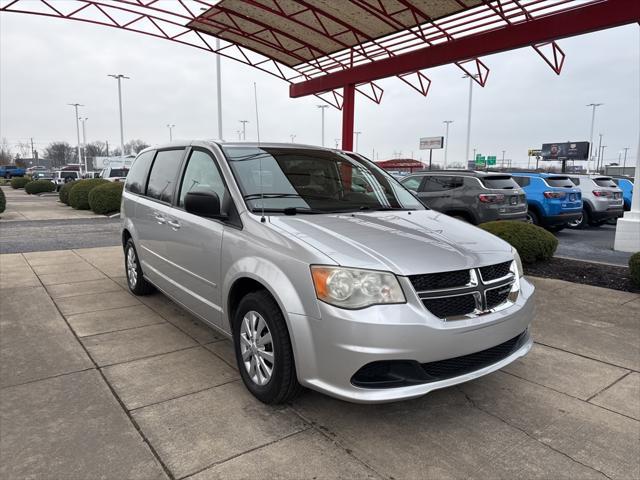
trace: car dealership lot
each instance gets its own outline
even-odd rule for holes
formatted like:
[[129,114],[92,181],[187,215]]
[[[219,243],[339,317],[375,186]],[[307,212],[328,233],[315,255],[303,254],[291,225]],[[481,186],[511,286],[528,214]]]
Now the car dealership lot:
[[349,404],[309,391],[285,408],[262,405],[243,388],[235,368],[230,343],[159,294],[137,299],[126,291],[121,247],[0,255],[0,285],[2,297],[0,407],[2,415],[0,445],[0,477],[5,478],[174,478],[367,478],[628,478],[640,478],[640,330],[637,323],[640,312],[640,295],[536,278],[538,314],[532,328],[536,344],[529,355],[500,372],[460,386],[439,391],[413,401],[373,406]]

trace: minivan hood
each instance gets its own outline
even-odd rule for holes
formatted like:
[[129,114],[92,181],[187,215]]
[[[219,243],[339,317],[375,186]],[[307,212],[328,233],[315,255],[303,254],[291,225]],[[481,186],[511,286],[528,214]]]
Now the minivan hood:
[[271,216],[269,221],[273,227],[299,239],[331,258],[336,263],[343,266],[391,271],[401,275],[407,275],[457,270],[504,262],[512,259],[511,247],[505,242],[479,228],[431,210],[382,212],[316,215]]

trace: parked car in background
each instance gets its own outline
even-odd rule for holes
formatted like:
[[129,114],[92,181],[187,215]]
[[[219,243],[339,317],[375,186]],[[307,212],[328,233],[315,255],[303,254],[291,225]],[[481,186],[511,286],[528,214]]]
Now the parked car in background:
[[83,176],[84,179],[89,179],[100,178],[100,173],[102,172],[92,171],[87,171]]
[[125,167],[112,167],[110,166],[103,169],[100,173],[99,177],[107,180],[113,182],[125,181],[129,171],[129,168]]
[[582,194],[583,208],[580,218],[567,224],[572,228],[584,228],[589,225],[592,226],[599,226],[611,219],[615,219],[620,217],[624,214],[623,204],[622,191],[616,184],[611,177],[598,175],[574,175],[572,174],[568,176],[574,184],[580,188]]
[[56,186],[56,190],[59,191],[62,186],[66,183],[77,180],[81,178],[80,172],[76,170],[56,170],[53,174],[53,181]]
[[46,171],[48,169],[44,166],[33,166],[26,169],[26,174],[32,175],[38,172]]
[[3,178],[9,179],[13,177],[21,177],[25,176],[26,172],[24,168],[13,165],[4,165],[0,167],[0,177],[5,177]]
[[464,220],[475,225],[493,220],[527,220],[527,204],[524,192],[514,180],[510,174],[482,172],[466,170],[417,171],[401,179],[401,183],[410,190],[428,207],[451,216]]
[[629,211],[631,208],[631,203],[632,199],[634,182],[630,178],[624,177],[611,177],[616,184],[622,191],[623,199],[623,206],[625,211]]
[[53,183],[54,174],[53,172],[45,170],[37,170],[32,173],[32,179],[34,180],[38,180],[47,179],[52,181]]
[[574,222],[582,216],[582,203],[581,192],[566,175],[557,175],[542,173],[531,173],[513,172],[513,178],[524,190],[528,203],[527,221],[554,231],[558,231],[568,226],[568,222]]
[[[507,243],[485,231],[427,209],[388,173],[358,155],[329,149],[288,144],[231,144],[196,141],[144,150],[136,159],[126,181],[122,201],[122,238],[128,287],[136,296],[152,292],[154,286],[212,326],[233,339],[238,370],[247,389],[263,403],[284,403],[305,386],[348,401],[372,403],[412,398],[492,372],[527,354],[533,342],[528,329],[534,314],[534,288],[524,276],[518,253]],[[503,190],[519,196],[517,184]]]

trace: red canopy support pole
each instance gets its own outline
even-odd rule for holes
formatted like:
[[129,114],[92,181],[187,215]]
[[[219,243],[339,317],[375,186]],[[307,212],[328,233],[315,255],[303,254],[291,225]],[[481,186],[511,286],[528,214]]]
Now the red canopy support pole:
[[343,91],[342,125],[342,150],[353,151],[354,120],[355,94],[355,84],[345,84]]

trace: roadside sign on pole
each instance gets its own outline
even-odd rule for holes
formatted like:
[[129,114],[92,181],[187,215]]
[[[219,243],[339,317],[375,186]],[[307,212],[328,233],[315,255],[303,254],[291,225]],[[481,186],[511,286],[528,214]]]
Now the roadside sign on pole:
[[487,165],[496,165],[496,160],[497,162],[496,156],[488,156],[487,159]]
[[486,162],[486,157],[482,156],[481,154],[477,154],[475,160],[476,167],[477,166],[484,166]]
[[536,157],[541,155],[541,150],[539,149],[528,149],[528,156],[531,157]]
[[419,149],[423,150],[442,149],[444,144],[444,136],[439,136],[437,137],[424,137],[420,138],[420,144]]

